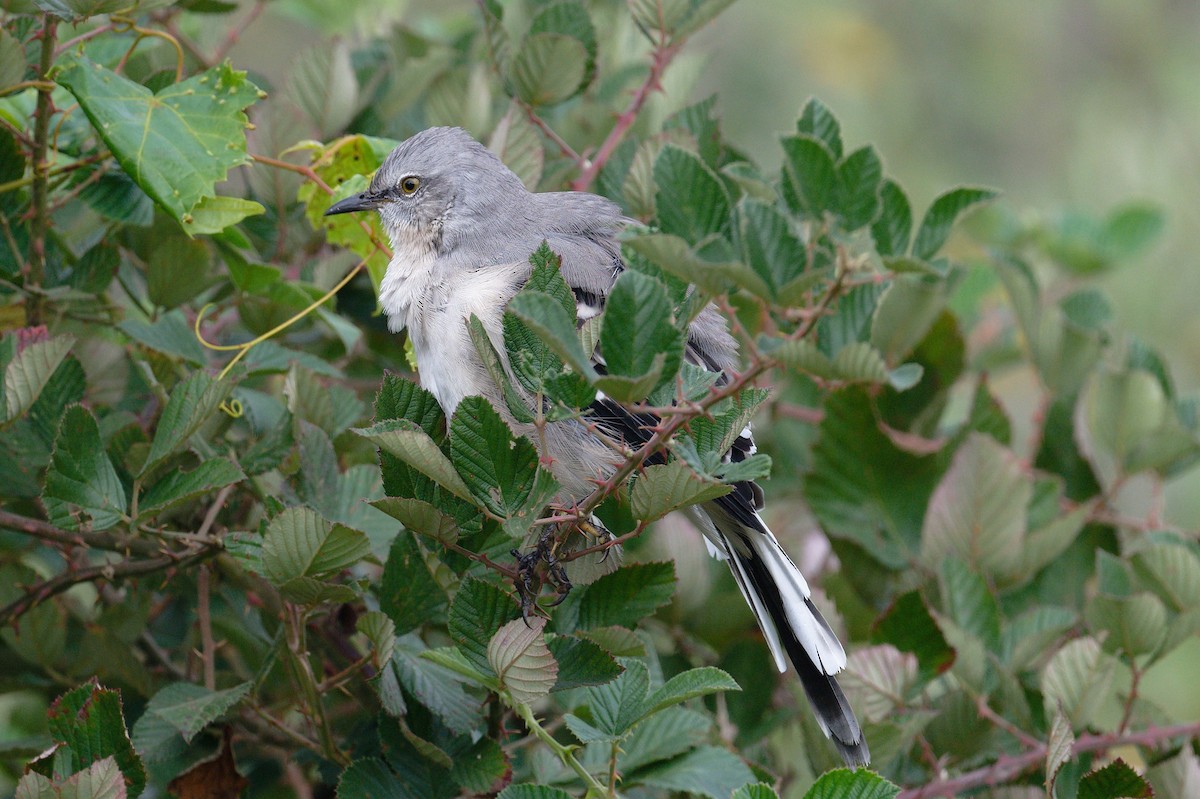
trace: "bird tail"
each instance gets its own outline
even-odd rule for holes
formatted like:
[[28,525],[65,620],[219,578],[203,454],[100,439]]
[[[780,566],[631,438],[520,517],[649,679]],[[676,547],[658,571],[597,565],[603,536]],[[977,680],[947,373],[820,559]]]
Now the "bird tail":
[[719,513],[711,514],[699,511],[701,528],[712,545],[713,554],[728,561],[738,586],[757,619],[780,671],[786,671],[788,659],[793,664],[821,727],[850,767],[866,765],[871,757],[858,721],[834,675],[846,666],[846,654],[835,634],[811,600],[809,588],[803,576],[774,536],[755,514],[761,529],[752,529]]

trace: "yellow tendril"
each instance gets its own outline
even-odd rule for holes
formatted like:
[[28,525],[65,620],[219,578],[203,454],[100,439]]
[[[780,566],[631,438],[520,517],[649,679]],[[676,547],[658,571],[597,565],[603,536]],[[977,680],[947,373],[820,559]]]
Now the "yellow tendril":
[[[210,342],[204,338],[200,328],[203,318],[214,303],[204,305],[197,315],[194,325],[194,335],[201,345],[208,349],[216,351],[236,351],[237,353],[218,375],[218,380],[223,379],[237,362],[243,358],[253,347],[283,331],[314,311],[334,296],[358,274],[366,265],[368,259],[363,259],[323,295],[305,308],[270,330],[249,341],[240,344],[222,345]],[[240,417],[244,410],[241,402],[235,399],[230,402],[223,402],[219,407],[230,416],[236,418]]]

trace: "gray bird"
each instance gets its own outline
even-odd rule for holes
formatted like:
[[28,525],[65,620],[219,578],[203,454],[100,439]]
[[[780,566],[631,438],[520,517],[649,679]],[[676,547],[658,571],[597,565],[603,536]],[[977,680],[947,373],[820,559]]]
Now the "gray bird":
[[[460,128],[441,127],[424,130],[400,144],[383,162],[367,191],[333,204],[326,215],[377,209],[394,253],[380,287],[380,302],[392,331],[408,330],[423,382],[449,416],[464,397],[481,394],[507,417],[505,402],[471,341],[466,321],[475,314],[504,358],[502,324],[503,310],[531,273],[530,255],[544,241],[562,258],[561,274],[575,294],[580,322],[601,312],[606,296],[624,266],[617,236],[627,220],[612,201],[584,192],[531,193],[497,157]],[[780,672],[793,663],[822,728],[850,766],[865,765],[870,757],[860,726],[834,676],[847,665],[844,648],[812,602],[806,580],[759,516],[763,493],[749,481],[721,498],[689,510],[715,556],[726,561],[760,626]],[[576,419],[549,423],[542,438],[534,436],[568,498],[581,499],[617,466],[618,456]],[[736,366],[736,345],[717,309],[709,305],[690,325],[685,356],[694,365],[725,374]],[[635,449],[649,437],[645,421],[601,393],[588,412],[596,426]],[[756,451],[748,426],[726,457],[739,461]],[[531,431],[507,418],[518,434]],[[598,370],[603,370],[603,353],[594,356]]]

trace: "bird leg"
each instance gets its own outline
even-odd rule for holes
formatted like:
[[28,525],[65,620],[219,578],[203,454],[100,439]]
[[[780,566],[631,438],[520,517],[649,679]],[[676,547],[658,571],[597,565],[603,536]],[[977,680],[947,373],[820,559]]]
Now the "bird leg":
[[[572,585],[564,567],[557,557],[557,549],[560,542],[553,526],[547,526],[540,535],[536,544],[530,552],[523,554],[517,549],[510,550],[517,563],[517,576],[514,581],[519,597],[523,619],[528,623],[530,613],[537,607],[536,601],[543,585],[547,582],[555,588],[555,599],[547,607],[553,607],[562,603],[570,592]],[[540,567],[545,564],[544,570]]]

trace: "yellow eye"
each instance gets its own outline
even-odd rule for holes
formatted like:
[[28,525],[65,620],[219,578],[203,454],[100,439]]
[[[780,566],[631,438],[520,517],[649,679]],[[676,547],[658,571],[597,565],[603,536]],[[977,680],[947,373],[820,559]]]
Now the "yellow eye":
[[416,192],[420,185],[420,179],[414,176],[410,176],[402,179],[400,183],[400,188],[405,195],[410,195]]

